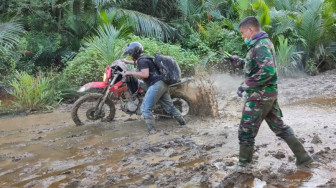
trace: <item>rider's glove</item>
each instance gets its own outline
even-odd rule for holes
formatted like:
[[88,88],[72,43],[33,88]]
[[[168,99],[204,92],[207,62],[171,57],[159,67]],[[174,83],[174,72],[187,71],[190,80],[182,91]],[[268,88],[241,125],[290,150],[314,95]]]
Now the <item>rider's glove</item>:
[[236,91],[238,96],[241,97],[242,97],[242,95],[244,91],[243,87],[241,86],[236,90],[238,91]]

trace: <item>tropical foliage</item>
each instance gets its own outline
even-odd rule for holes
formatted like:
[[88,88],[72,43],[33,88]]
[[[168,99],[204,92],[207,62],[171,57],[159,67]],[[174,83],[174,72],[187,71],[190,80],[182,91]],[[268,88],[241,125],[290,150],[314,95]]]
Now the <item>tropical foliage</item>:
[[298,74],[299,72],[303,71],[303,68],[301,63],[302,57],[302,52],[297,52],[297,51],[294,45],[289,45],[288,43],[288,39],[285,39],[283,35],[278,36],[278,44],[279,44],[276,50],[277,58],[277,66],[278,72],[280,76],[294,76]]
[[15,78],[10,83],[13,89],[10,93],[15,99],[14,103],[19,109],[23,109],[31,111],[33,110],[48,109],[52,108],[58,98],[58,96],[56,92],[52,86],[52,79],[47,77],[42,74],[36,77],[30,75],[24,72],[15,72]]
[[57,71],[60,78],[56,80],[51,79],[54,85],[62,91],[66,91],[71,86],[77,86],[89,81],[99,79],[104,68],[114,60],[119,58],[123,47],[129,42],[135,40],[143,43],[146,53],[152,55],[157,52],[174,56],[181,65],[184,74],[192,74],[195,66],[202,65],[208,69],[212,68],[222,71],[228,71],[229,67],[223,63],[223,56],[230,54],[245,56],[246,48],[241,38],[238,26],[241,19],[251,15],[256,16],[274,44],[277,52],[277,67],[281,76],[294,76],[299,72],[304,71],[309,74],[317,74],[321,71],[336,68],[336,0],[171,0],[167,1],[159,0],[90,0],[86,1],[78,0],[17,0],[15,1],[3,1],[0,8],[0,82],[10,83],[17,71],[24,71],[34,77],[38,77],[40,72],[46,72],[52,69]]

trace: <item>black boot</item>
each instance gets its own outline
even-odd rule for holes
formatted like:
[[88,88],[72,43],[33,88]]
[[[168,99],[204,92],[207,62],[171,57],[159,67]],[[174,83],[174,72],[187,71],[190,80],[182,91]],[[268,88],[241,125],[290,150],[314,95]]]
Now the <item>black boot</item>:
[[238,166],[245,167],[248,163],[252,162],[252,159],[254,147],[252,144],[252,146],[240,145],[239,158]]
[[175,116],[174,118],[178,121],[180,125],[186,125],[186,123],[183,117],[181,116]]
[[284,139],[285,141],[288,145],[296,157],[296,165],[298,166],[312,163],[313,161],[313,160],[308,154],[305,150],[301,143],[299,141],[295,136],[289,136]]

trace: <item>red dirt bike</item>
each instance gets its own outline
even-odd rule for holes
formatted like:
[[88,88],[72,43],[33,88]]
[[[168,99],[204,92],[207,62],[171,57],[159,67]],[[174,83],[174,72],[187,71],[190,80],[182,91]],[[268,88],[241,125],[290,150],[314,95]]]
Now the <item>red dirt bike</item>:
[[[78,92],[84,92],[94,88],[104,90],[99,93],[89,93],[79,98],[74,104],[71,114],[73,120],[77,126],[98,121],[109,122],[114,119],[116,110],[115,103],[120,103],[120,109],[127,114],[134,114],[141,115],[140,108],[144,96],[145,96],[147,88],[146,84],[142,81],[134,77],[122,77],[123,72],[127,71],[128,69],[125,63],[120,60],[119,59],[106,68],[103,78],[103,82],[91,82],[86,84],[79,89]],[[171,96],[174,104],[181,112],[183,116],[187,115],[191,110],[191,100],[186,96],[179,92],[175,92]],[[157,117],[170,117],[158,103],[153,112]],[[191,80],[191,78],[182,78],[180,82],[169,86],[171,88],[175,88],[175,87]]]

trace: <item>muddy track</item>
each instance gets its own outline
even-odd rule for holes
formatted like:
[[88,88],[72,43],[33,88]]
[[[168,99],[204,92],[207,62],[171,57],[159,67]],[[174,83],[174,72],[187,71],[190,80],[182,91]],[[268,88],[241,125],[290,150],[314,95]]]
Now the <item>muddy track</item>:
[[311,170],[296,168],[294,156],[284,142],[276,137],[269,129],[264,122],[256,139],[256,145],[251,170],[245,173],[235,173],[228,168],[237,161],[238,147],[237,131],[241,112],[242,100],[235,95],[236,86],[241,82],[240,78],[226,75],[214,75],[214,89],[216,101],[210,102],[218,106],[218,118],[193,116],[187,117],[187,126],[181,127],[173,120],[161,120],[157,122],[158,133],[153,135],[147,135],[146,128],[143,120],[137,116],[130,117],[119,112],[117,107],[115,119],[109,123],[92,124],[78,127],[71,121],[70,106],[65,105],[51,113],[34,114],[26,116],[4,117],[0,118],[0,187],[255,187],[259,186],[278,187],[334,187],[336,183],[336,138],[336,93],[336,71],[330,71],[315,77],[279,80],[279,100],[284,116],[284,121],[292,127],[302,143],[317,162]]

